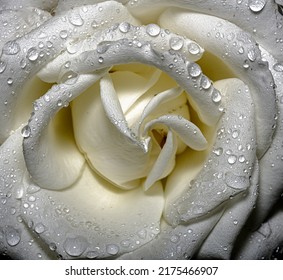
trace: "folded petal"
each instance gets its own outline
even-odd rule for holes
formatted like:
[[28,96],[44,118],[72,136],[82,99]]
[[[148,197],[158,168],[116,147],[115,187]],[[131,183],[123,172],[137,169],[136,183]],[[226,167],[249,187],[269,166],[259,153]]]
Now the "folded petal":
[[[180,32],[184,35],[194,39],[208,51],[215,55],[225,62],[238,77],[248,85],[251,91],[255,106],[257,136],[257,142],[258,156],[262,157],[271,144],[276,120],[273,113],[276,111],[276,101],[274,89],[274,82],[267,63],[263,60],[257,43],[252,36],[245,32],[235,25],[216,17],[194,13],[188,13],[187,11],[176,9],[169,9],[161,16],[160,20],[161,26]],[[167,18],[171,19],[169,22]]]
[[[206,215],[214,209],[225,202],[229,202],[230,198],[246,190],[250,185],[250,179],[255,160],[255,149],[253,143],[255,141],[254,114],[253,104],[247,86],[239,80],[235,79],[227,79],[229,80],[218,81],[215,85],[224,97],[225,114],[218,124],[217,137],[215,141],[213,149],[208,159],[203,163],[203,167],[197,176],[191,180],[189,169],[187,169],[186,161],[190,161],[189,155],[186,160],[179,162],[180,166],[176,165],[176,169],[181,168],[183,164],[187,172],[181,175],[189,180],[180,179],[179,185],[174,177],[174,173],[172,173],[172,179],[167,182],[174,185],[167,188],[176,190],[171,192],[167,197],[165,211],[165,219],[171,224],[176,225],[180,223],[186,223],[195,218]],[[198,170],[193,168],[194,172]]]
[[146,193],[140,188],[129,191],[123,191],[118,189],[114,189],[112,185],[107,182],[86,166],[82,175],[74,187],[61,191],[54,192],[45,189],[41,189],[32,194],[24,192],[23,197],[22,215],[27,224],[31,224],[31,228],[38,236],[42,240],[53,250],[59,255],[65,259],[76,258],[89,259],[98,258],[112,258],[124,253],[134,250],[154,239],[159,232],[160,222],[163,206],[163,196],[162,185],[158,183]]

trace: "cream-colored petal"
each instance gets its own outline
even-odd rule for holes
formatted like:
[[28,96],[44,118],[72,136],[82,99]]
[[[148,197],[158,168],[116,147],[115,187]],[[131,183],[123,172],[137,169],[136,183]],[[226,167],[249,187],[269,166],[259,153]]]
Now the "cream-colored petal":
[[68,105],[70,101],[82,92],[101,77],[104,73],[101,74],[83,75],[79,77],[72,79],[64,84],[53,86],[44,96],[37,100],[34,106],[34,110],[28,124],[23,128],[22,133],[24,138],[23,145],[24,158],[29,172],[33,179],[40,187],[55,190],[66,188],[73,184],[79,177],[85,161],[84,157],[79,151],[73,139],[70,124],[64,123],[70,121],[70,117],[66,119],[63,112],[56,125],[56,119],[54,124],[50,126],[50,121],[58,111]]
[[19,9],[19,10],[23,8],[36,8],[44,10],[50,11],[55,8],[59,0],[47,0],[49,1],[41,0],[20,0],[22,1],[14,0],[2,0],[1,3],[0,9],[6,10],[13,9]]
[[[174,171],[172,174],[172,179],[167,182],[169,189],[174,190],[170,192],[170,196],[166,196],[165,218],[170,223],[174,225],[181,223],[186,223],[192,219],[206,215],[214,209],[225,202],[229,201],[230,197],[234,196],[246,190],[250,185],[250,177],[254,166],[255,158],[255,149],[254,144],[255,138],[254,117],[254,110],[253,105],[248,88],[244,83],[237,79],[227,79],[229,80],[218,81],[215,85],[220,91],[224,97],[225,115],[221,119],[217,127],[217,138],[214,144],[213,150],[208,158],[202,165],[203,167],[194,179],[190,177],[190,171],[185,162],[191,160],[188,153],[187,158],[176,165],[176,169],[184,167],[185,172],[181,173],[183,178],[178,178],[179,182],[174,178]],[[197,171],[201,165],[197,165],[198,168],[193,168],[193,172]],[[173,186],[168,185],[173,183]]]
[[[129,128],[120,107],[112,84],[109,78],[103,78],[100,83],[100,88],[96,84],[72,102],[72,109],[75,138],[78,146],[82,150],[92,167],[104,177],[113,183],[122,188],[130,189],[138,186],[139,182],[137,181],[132,184],[127,182],[145,177],[150,167],[150,155],[147,150],[148,146],[146,139],[142,142],[136,138]],[[101,92],[102,98],[100,97]]]
[[185,119],[181,116],[175,115],[164,115],[147,123],[145,126],[145,130],[144,133],[145,133],[155,125],[158,124],[162,124],[166,126],[177,134],[185,144],[193,149],[198,151],[203,150],[207,147],[207,142],[205,138],[199,128],[191,122]]
[[146,191],[157,181],[165,177],[171,172],[174,167],[175,163],[175,156],[177,149],[177,142],[176,137],[170,130],[167,135],[166,141],[162,149],[150,171],[146,178],[145,182],[144,182],[143,186]]
[[[267,63],[263,61],[258,45],[251,35],[245,32],[235,25],[216,17],[194,13],[190,13],[184,10],[176,9],[169,9],[161,16],[160,21],[162,27],[168,28],[175,32],[179,32],[186,36],[193,38],[207,50],[222,59],[232,70],[235,74],[249,86],[255,104],[256,112],[257,143],[258,155],[261,158],[272,142],[272,137],[276,123],[274,116],[276,109],[276,104],[273,78],[269,70]],[[169,22],[167,18],[171,19]]]
[[[32,194],[25,192],[22,199],[23,201],[22,214],[23,218],[46,244],[64,258],[81,258],[85,259],[90,258],[111,258],[136,249],[154,239],[159,232],[160,222],[164,202],[162,186],[159,182],[151,189],[145,193],[143,189],[139,188],[129,191],[123,191],[115,188],[86,166],[82,175],[74,187],[61,191],[56,192],[42,189]],[[31,183],[27,182],[27,186]]]

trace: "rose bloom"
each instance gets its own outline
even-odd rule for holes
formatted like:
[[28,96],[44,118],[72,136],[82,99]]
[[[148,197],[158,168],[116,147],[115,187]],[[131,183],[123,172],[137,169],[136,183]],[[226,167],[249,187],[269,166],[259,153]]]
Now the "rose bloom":
[[283,227],[282,199],[283,181],[283,138],[282,134],[283,84],[283,0],[162,0],[132,0],[110,1],[88,0],[19,1],[3,0],[1,4],[0,79],[1,83],[0,120],[0,254],[15,259],[243,259],[274,259],[282,257]]

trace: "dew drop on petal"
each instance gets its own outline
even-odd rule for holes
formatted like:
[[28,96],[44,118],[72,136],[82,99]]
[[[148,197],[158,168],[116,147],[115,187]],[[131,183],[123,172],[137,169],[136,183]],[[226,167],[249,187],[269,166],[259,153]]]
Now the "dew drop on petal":
[[28,138],[30,136],[31,132],[31,127],[30,129],[29,125],[27,125],[23,127],[21,131],[21,133],[24,138]]
[[236,163],[237,159],[238,158],[234,155],[230,155],[228,158],[228,163],[232,165]]
[[112,255],[116,255],[119,251],[119,247],[117,245],[113,244],[109,244],[106,246],[106,250],[108,254]]
[[248,4],[251,11],[255,12],[256,13],[262,11],[264,7],[266,4],[266,0],[249,0]]
[[59,35],[62,39],[66,39],[68,36],[68,32],[65,30],[61,30],[59,34]]
[[3,73],[5,70],[7,65],[6,64],[4,61],[0,61],[0,73]]
[[283,72],[283,64],[281,63],[277,63],[273,65],[273,69],[278,72]]
[[171,38],[169,42],[171,49],[176,50],[176,51],[181,49],[183,46],[184,42],[182,38],[178,37],[174,37],[172,38]]
[[7,54],[8,55],[13,55],[17,54],[20,50],[20,47],[18,43],[14,41],[9,41],[3,46],[3,50],[2,48],[3,53]]
[[68,18],[70,23],[74,25],[75,26],[81,26],[85,23],[84,22],[80,14],[78,13],[71,13]]
[[88,259],[94,259],[98,257],[99,256],[99,252],[95,251],[89,251],[86,256]]
[[75,257],[79,256],[85,251],[87,247],[87,243],[85,239],[85,238],[78,236],[80,237],[72,238],[67,238],[64,243],[63,246],[64,249],[68,255]]
[[19,234],[18,230],[14,229],[14,228],[9,226],[9,228],[8,226],[5,232],[6,242],[11,246],[15,246],[20,242],[21,238],[20,234]]
[[43,233],[46,229],[44,225],[41,223],[37,223],[39,224],[36,224],[34,228],[35,232],[39,234]]
[[211,85],[211,82],[207,77],[203,75],[201,78],[201,79],[200,83],[202,88],[205,89],[209,89]]
[[188,65],[188,70],[189,74],[193,77],[198,77],[201,73],[201,69],[199,65],[195,63],[192,63]]
[[30,48],[27,53],[27,58],[31,61],[36,61],[39,55],[38,50],[37,52],[36,48]]
[[12,85],[13,83],[13,79],[12,78],[8,78],[7,81],[8,85]]
[[154,37],[158,36],[160,34],[161,30],[161,29],[158,25],[154,24],[151,24],[147,25],[146,29],[146,33],[151,36]]
[[240,176],[236,175],[230,171],[225,174],[225,183],[230,187],[236,189],[247,189],[245,188],[249,187],[250,182],[248,178],[249,177],[244,176]]
[[188,50],[191,54],[195,55],[200,53],[200,48],[197,44],[192,42],[192,44],[191,42],[188,46]]
[[122,33],[126,33],[130,31],[131,26],[128,22],[124,22],[119,25],[119,29]]
[[215,89],[214,89],[211,96],[213,102],[215,103],[219,103],[221,100],[221,95],[219,91]]

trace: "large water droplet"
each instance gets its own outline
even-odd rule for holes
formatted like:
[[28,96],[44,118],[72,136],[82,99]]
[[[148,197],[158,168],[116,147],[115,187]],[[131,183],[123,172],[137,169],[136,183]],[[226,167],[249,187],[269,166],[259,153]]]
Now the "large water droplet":
[[31,127],[30,129],[29,125],[27,125],[23,127],[21,131],[21,133],[24,138],[28,138],[30,136],[31,132]]
[[182,38],[178,37],[175,37],[171,38],[169,43],[171,48],[171,49],[176,50],[176,51],[181,49],[183,47],[184,41]]
[[211,81],[205,76],[204,75],[201,77],[201,81],[200,83],[202,88],[205,89],[209,89],[211,85]]
[[188,46],[188,50],[191,54],[195,55],[200,53],[200,48],[197,44],[192,42],[192,44],[191,42]]
[[146,33],[151,36],[154,37],[158,36],[160,34],[161,30],[161,29],[158,25],[154,24],[151,24],[147,25],[146,29]]
[[119,251],[119,247],[117,245],[113,244],[110,244],[106,246],[106,250],[108,254],[112,255],[116,255]]
[[3,47],[3,53],[7,54],[8,55],[13,55],[17,54],[20,50],[20,47],[18,43],[14,41],[8,41]]
[[219,103],[221,100],[221,95],[219,91],[215,89],[214,89],[211,96],[213,102],[215,103]]
[[18,230],[14,229],[15,228],[8,226],[5,232],[5,234],[7,243],[11,246],[15,246],[20,242],[21,238],[19,233]]
[[74,25],[75,26],[82,26],[84,23],[84,21],[79,13],[71,13],[68,18],[70,23]]
[[188,65],[188,73],[193,77],[198,77],[201,73],[202,72],[200,67],[199,65],[195,63],[192,63]]
[[80,237],[72,238],[67,238],[64,243],[63,246],[63,247],[68,255],[75,257],[79,256],[86,250],[87,246],[87,242],[84,237],[78,236]]
[[100,42],[97,46],[97,53],[102,54],[103,54],[108,50],[111,45],[111,42],[107,41],[102,41],[104,42]]
[[235,189],[245,189],[249,187],[250,183],[249,178],[245,176],[240,176],[236,175],[230,171],[225,174],[225,181],[228,186]]
[[36,224],[34,228],[35,232],[39,234],[43,233],[46,229],[44,225],[41,223],[37,223],[39,224]]
[[262,10],[266,4],[266,0],[249,0],[248,4],[251,11],[255,12],[256,13],[262,11]]
[[119,25],[119,30],[123,33],[125,33],[129,32],[129,31],[131,27],[131,26],[128,22],[124,22]]
[[27,58],[31,61],[36,61],[39,55],[39,54],[36,48],[30,48],[27,53]]

